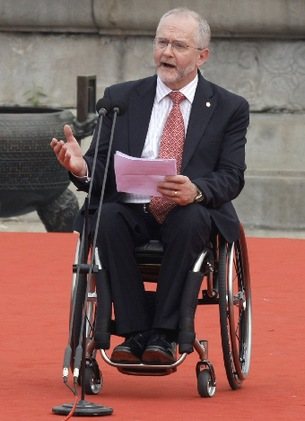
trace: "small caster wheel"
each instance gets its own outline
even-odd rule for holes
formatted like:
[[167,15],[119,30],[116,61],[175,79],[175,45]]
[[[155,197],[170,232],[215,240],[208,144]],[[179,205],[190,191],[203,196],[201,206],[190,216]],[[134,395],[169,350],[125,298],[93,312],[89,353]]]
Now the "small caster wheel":
[[197,388],[198,392],[201,397],[213,397],[215,394],[216,390],[216,386],[214,383],[209,369],[204,369],[197,374]]
[[101,372],[100,373],[99,367],[95,359],[86,359],[86,363],[84,377],[84,389],[86,394],[89,395],[95,395],[99,394],[102,389],[103,384]]

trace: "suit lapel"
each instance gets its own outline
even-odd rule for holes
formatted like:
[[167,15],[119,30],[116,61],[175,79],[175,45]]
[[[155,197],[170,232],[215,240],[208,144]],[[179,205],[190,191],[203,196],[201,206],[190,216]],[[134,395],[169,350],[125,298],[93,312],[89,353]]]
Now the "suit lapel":
[[129,137],[128,135],[129,143],[128,148],[130,156],[140,157],[143,149],[149,125],[156,89],[156,76],[143,81],[133,93],[129,103]]
[[213,90],[211,84],[200,75],[199,76],[199,80],[194,99],[192,106],[185,142],[182,165],[182,171],[184,170],[196,149],[197,146],[205,132],[206,128],[216,106],[216,99],[213,95]]
[[[156,75],[143,81],[132,94],[129,103],[129,125],[128,148],[128,152],[131,156],[140,157],[144,146],[151,115],[156,89]],[[199,74],[199,80],[192,106],[185,142],[182,165],[182,171],[186,167],[203,135],[216,105],[216,99],[213,95],[212,85]]]

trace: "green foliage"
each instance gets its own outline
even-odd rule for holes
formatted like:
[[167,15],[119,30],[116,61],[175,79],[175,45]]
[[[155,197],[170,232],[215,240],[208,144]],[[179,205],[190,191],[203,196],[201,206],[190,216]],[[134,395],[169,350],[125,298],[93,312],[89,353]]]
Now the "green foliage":
[[25,97],[28,104],[34,106],[34,107],[42,105],[42,101],[48,96],[43,92],[43,88],[34,84],[33,83],[32,89],[29,90],[24,93],[24,97]]

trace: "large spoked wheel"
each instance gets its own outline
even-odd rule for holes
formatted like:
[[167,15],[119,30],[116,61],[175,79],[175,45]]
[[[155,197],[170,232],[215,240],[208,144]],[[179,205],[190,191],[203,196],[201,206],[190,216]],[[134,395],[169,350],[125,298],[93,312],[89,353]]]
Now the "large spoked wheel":
[[232,389],[238,389],[243,381],[248,375],[250,367],[252,339],[252,314],[251,297],[250,278],[248,256],[245,235],[241,226],[241,232],[239,240],[231,244],[220,238],[219,251],[219,266],[218,271],[219,303],[221,334],[224,364],[228,381]]
[[[93,343],[94,335],[94,328],[96,313],[96,294],[93,276],[88,282],[88,274],[77,271],[73,273],[69,322],[70,324],[70,344],[72,352],[71,363],[71,369],[74,370],[74,361],[77,347],[81,344],[86,348],[85,360],[83,359],[80,371],[79,383],[83,384],[86,394],[98,394],[102,388],[102,377],[95,359],[96,355],[96,350]],[[86,250],[82,252],[81,258],[80,255],[79,242],[78,244],[75,259],[75,263],[87,263],[89,254]]]

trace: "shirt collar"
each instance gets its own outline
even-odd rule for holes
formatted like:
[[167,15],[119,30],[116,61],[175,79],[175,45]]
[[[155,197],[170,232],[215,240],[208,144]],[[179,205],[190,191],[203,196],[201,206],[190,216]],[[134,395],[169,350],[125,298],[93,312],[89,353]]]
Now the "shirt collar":
[[[183,93],[187,100],[192,104],[195,94],[198,82],[198,74],[196,74],[195,78],[189,83],[178,91],[182,93]],[[166,86],[158,76],[157,78],[156,99],[158,103],[172,91],[169,87]]]

